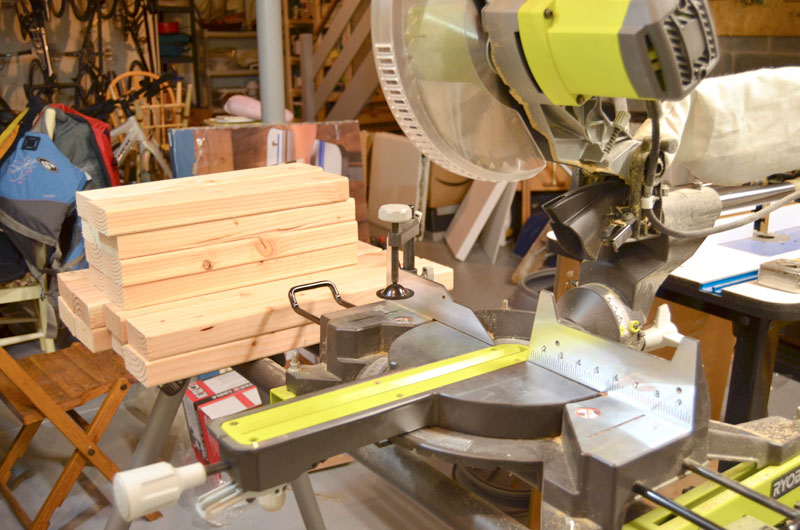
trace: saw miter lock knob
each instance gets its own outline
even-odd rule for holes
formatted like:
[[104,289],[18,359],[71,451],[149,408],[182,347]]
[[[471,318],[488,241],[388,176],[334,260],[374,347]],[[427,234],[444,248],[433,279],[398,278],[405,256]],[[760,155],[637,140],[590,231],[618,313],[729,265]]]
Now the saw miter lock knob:
[[413,206],[402,204],[385,204],[379,208],[378,217],[382,221],[391,223],[391,227],[387,240],[387,245],[391,250],[389,256],[389,285],[385,288],[377,291],[377,296],[383,299],[392,300],[408,299],[415,293],[410,289],[406,288],[399,284],[399,271],[401,267],[399,259],[399,253],[401,246],[403,250],[403,260],[402,269],[410,272],[415,273],[415,259],[414,238],[420,234],[420,217]]

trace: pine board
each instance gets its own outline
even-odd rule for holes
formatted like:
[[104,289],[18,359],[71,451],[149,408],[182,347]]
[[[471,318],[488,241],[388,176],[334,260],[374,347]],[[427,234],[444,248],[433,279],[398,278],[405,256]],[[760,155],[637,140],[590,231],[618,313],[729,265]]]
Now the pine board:
[[94,353],[111,349],[111,334],[105,327],[101,327],[93,329],[81,320],[73,313],[69,309],[66,305],[66,301],[59,296],[59,316],[70,331],[86,348]]
[[[85,254],[87,261],[90,265],[102,270],[104,269],[104,254],[99,246],[96,242],[96,240],[89,237],[88,238],[84,232],[84,240]],[[82,228],[85,233],[86,231],[87,223],[82,223]]]
[[228,171],[189,177],[154,181],[127,185],[123,187],[110,187],[91,190],[82,193],[78,203],[86,200],[93,201],[127,199],[134,197],[144,198],[150,195],[201,187],[211,184],[244,182],[256,178],[300,172],[322,171],[320,167],[297,163],[289,163],[289,164],[252,168],[236,171]]
[[357,245],[353,243],[333,248],[317,250],[311,252],[211,271],[137,285],[122,287],[115,285],[107,277],[103,280],[106,286],[105,292],[111,302],[124,309],[134,309],[146,306],[257,284],[324,270],[357,264]]
[[[124,343],[127,343],[127,320],[131,318],[171,311],[177,311],[183,314],[189,314],[206,309],[213,313],[230,310],[231,305],[238,307],[244,305],[249,305],[249,301],[260,299],[265,296],[264,290],[271,290],[265,283],[203,295],[188,299],[179,300],[132,310],[124,310],[110,302],[104,304],[104,316],[110,331]],[[358,240],[357,245],[358,260],[365,256],[370,256],[380,255],[385,262],[384,250]],[[319,272],[306,275],[286,279],[283,283],[294,285],[319,280]],[[220,342],[225,342],[252,335],[240,335]],[[452,278],[452,270],[448,268],[449,274]],[[203,344],[203,348],[211,344]],[[298,298],[303,299],[302,293]]]
[[[290,287],[324,279],[334,282],[344,300],[359,305],[378,301],[376,291],[386,285],[386,261],[384,253],[361,255],[358,265],[255,286],[211,297],[191,299],[192,304],[174,304],[170,307],[155,306],[129,313],[126,320],[126,340],[147,360],[162,358],[201,348],[303,325],[308,321],[294,312],[289,305],[287,294]],[[328,288],[298,293],[298,301],[301,307],[316,315],[342,309],[332,298]],[[450,268],[419,258],[416,267],[433,266],[435,279],[449,289],[453,288],[453,272]]]
[[66,327],[74,334],[73,330],[75,326],[73,313],[69,309],[67,300],[61,296],[58,296],[58,302],[59,318]]
[[319,339],[319,327],[315,325],[307,325],[298,328],[294,328],[203,349],[154,361],[148,361],[129,345],[123,346],[123,354],[127,370],[145,386],[150,387],[178,380],[226,367],[236,365],[301,347],[317,343]]
[[124,342],[118,339],[112,334],[111,339],[111,349],[117,354],[124,357]]
[[125,312],[109,301],[103,305],[104,320],[107,328],[111,333],[113,338],[115,338],[123,344],[127,342],[127,338]]
[[241,184],[213,183],[191,189],[115,199],[91,200],[80,194],[89,194],[93,192],[81,192],[77,193],[80,216],[102,234],[112,236],[192,224],[245,215],[250,215],[294,208],[345,201],[349,196],[349,184],[347,178],[318,171],[259,178]]
[[108,292],[109,286],[105,276],[102,272],[102,269],[90,264],[88,271],[90,279],[95,288],[99,290],[105,294],[108,299]]
[[322,249],[337,247],[353,243],[358,239],[357,224],[354,220],[341,223],[296,230],[264,232],[257,237],[200,247],[123,260],[115,260],[110,254],[104,264],[103,272],[116,284],[120,286],[137,285],[172,278],[176,278],[189,275],[201,275],[227,268],[311,252]]
[[77,271],[72,271],[60,273],[56,276],[59,297],[64,299],[65,306],[71,310],[74,305],[74,296],[70,286],[72,282],[77,281],[80,276],[88,274],[85,270],[79,270]]
[[84,224],[84,236],[105,252],[121,260],[172,251],[194,248],[252,237],[268,231],[303,229],[355,220],[354,199],[341,202],[246,216],[240,216],[190,225],[110,237],[99,233],[89,225]]
[[57,275],[60,295],[64,300],[71,312],[89,328],[98,328],[104,326],[103,305],[107,300],[106,296],[92,284],[88,271],[84,269],[75,271],[64,272]]

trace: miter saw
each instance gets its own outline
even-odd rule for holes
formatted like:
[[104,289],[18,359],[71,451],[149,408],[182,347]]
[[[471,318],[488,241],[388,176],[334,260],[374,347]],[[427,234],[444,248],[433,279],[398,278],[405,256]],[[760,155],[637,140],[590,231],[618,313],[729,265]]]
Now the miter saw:
[[[708,394],[697,342],[679,335],[664,307],[649,328],[645,319],[658,286],[711,233],[731,226],[714,227],[723,205],[716,191],[704,184],[668,191],[661,176],[684,138],[663,137],[659,100],[680,100],[696,88],[720,55],[705,0],[374,0],[372,7],[374,56],[383,91],[403,131],[429,158],[457,173],[486,181],[519,180],[536,174],[548,159],[576,167],[573,190],[545,207],[564,252],[583,261],[580,284],[556,301],[550,292],[541,294],[536,314],[505,309],[474,312],[453,302],[429,271],[414,270],[413,243],[420,222],[411,209],[398,204],[381,208],[381,218],[392,223],[390,275],[379,303],[353,307],[325,280],[293,289],[289,296],[296,311],[321,325],[319,365],[293,365],[286,373],[286,387],[271,389],[274,404],[211,423],[210,430],[220,444],[223,462],[208,469],[199,464],[175,470],[165,463],[119,474],[115,482],[116,507],[129,519],[176,500],[181,490],[203,483],[207,475],[226,469],[234,482],[201,497],[197,510],[207,517],[239,501],[258,498],[262,506],[279,504],[287,483],[326,457],[346,450],[455,527],[516,527],[514,522],[446,480],[418,456],[425,455],[468,466],[506,469],[542,492],[541,528],[568,529],[656,528],[746,528],[756,516],[762,528],[800,525],[800,422],[770,417],[738,426],[709,421]],[[653,490],[691,470],[715,483],[678,504]],[[315,316],[296,303],[295,292],[328,288],[343,310]],[[631,135],[626,99],[646,100],[650,122]],[[776,191],[784,196],[760,212],[760,216],[800,196],[792,182]],[[721,475],[704,467],[710,458],[746,462]],[[643,497],[669,510],[636,518],[634,509]],[[641,351],[664,345],[677,347],[671,362]],[[758,201],[774,192],[761,187]]]

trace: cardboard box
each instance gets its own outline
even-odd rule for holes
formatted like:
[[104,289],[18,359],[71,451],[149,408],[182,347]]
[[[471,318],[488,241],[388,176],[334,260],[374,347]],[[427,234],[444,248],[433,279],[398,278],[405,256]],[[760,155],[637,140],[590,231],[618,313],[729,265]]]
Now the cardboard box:
[[425,218],[425,236],[436,242],[444,240],[446,231],[453,219],[458,208],[457,204],[435,208],[427,208]]
[[186,417],[192,443],[197,460],[207,464],[219,462],[219,447],[216,441],[209,434],[206,427],[209,421],[262,405],[257,389],[250,382],[235,371],[231,371],[208,379],[196,381],[189,385],[183,399],[184,412]]
[[374,134],[370,163],[369,189],[367,205],[371,235],[376,238],[387,234],[391,225],[379,220],[378,213],[381,206],[385,204],[394,203],[413,205],[424,214],[424,208],[419,207],[426,204],[428,167],[430,163],[405,136],[382,132]]
[[429,180],[429,187],[427,207],[432,209],[460,204],[467,192],[472,182],[471,179],[453,173],[431,162]]

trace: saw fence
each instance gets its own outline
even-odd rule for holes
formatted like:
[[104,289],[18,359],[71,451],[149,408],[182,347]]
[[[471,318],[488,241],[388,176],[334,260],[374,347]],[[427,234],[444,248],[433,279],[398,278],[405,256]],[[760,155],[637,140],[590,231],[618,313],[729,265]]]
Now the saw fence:
[[[358,241],[354,201],[349,198],[348,179],[302,164],[291,164],[81,192],[76,196],[90,269],[58,274],[59,310],[63,323],[92,351],[112,349],[124,357],[127,369],[146,386],[153,386],[319,342],[319,327],[292,311],[286,293],[293,286],[321,280],[333,281],[345,300],[358,305],[377,301],[376,291],[386,285],[386,256],[383,250]],[[303,308],[317,315],[340,308],[325,289],[301,293],[297,298]],[[452,290],[453,270],[418,258],[418,268],[432,265],[436,281]]]

